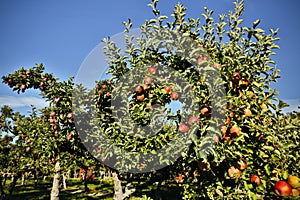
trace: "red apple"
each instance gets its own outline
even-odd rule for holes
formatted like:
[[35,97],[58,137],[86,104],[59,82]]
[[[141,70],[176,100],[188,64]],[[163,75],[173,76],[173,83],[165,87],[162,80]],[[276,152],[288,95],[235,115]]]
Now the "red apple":
[[176,92],[172,92],[170,96],[171,99],[173,100],[177,100],[178,98],[178,93]]
[[218,69],[219,71],[222,67],[222,65],[218,63],[214,63],[213,66],[214,67]]
[[112,93],[108,92],[106,94],[107,97],[111,96],[111,94]]
[[241,130],[238,126],[234,126],[230,128],[230,134],[234,136],[239,136],[241,134]]
[[103,93],[103,90],[98,90],[97,94],[98,93],[100,95],[104,94]]
[[141,93],[143,91],[143,87],[141,86],[137,86],[135,89],[135,90],[137,93]]
[[9,78],[7,82],[10,84],[14,83],[13,82],[13,81],[10,77],[10,80]]
[[206,115],[209,114],[210,111],[209,107],[205,106],[203,107],[202,107],[200,111],[202,115]]
[[148,84],[152,82],[154,80],[150,77],[146,77],[144,80],[145,84]]
[[296,197],[300,196],[300,190],[298,189],[292,189],[292,196]]
[[50,114],[50,117],[54,117],[56,114],[55,110],[54,112],[53,110]]
[[22,90],[25,90],[26,88],[26,84],[22,84],[21,87]]
[[164,90],[168,93],[171,92],[171,87],[169,86],[164,86]]
[[53,133],[54,132],[58,129],[58,126],[56,124],[52,129]]
[[222,126],[221,131],[222,135],[225,135],[227,131],[227,127],[226,126]]
[[241,80],[242,77],[241,76],[239,72],[233,72],[233,75],[232,73],[231,79],[235,80],[233,81],[237,81]]
[[153,107],[151,103],[149,103],[145,106],[151,110],[153,109]]
[[179,131],[184,133],[189,131],[189,128],[186,124],[182,123],[179,125],[178,131],[179,129]]
[[26,147],[26,152],[29,152],[31,148],[30,147]]
[[71,140],[72,139],[72,135],[68,134],[67,137],[68,140]]
[[108,88],[107,87],[107,85],[103,84],[102,87],[104,89]]
[[144,90],[146,90],[150,87],[149,86],[148,84],[144,84],[143,87]]
[[245,113],[244,113],[246,117],[250,117],[252,114],[251,110],[248,108],[246,110],[245,108]]
[[138,101],[143,101],[144,99],[144,94],[140,94],[142,95],[137,95],[136,98]]
[[239,178],[240,174],[241,176],[241,171],[233,166],[231,166],[228,170],[228,175],[232,178]]
[[275,193],[279,196],[289,196],[292,192],[292,186],[286,182],[281,180],[281,181],[276,182],[274,188]]
[[250,80],[239,80],[239,85],[243,85],[248,86],[250,84]]
[[148,68],[148,72],[151,74],[156,74],[156,68],[153,66],[152,66]]
[[67,114],[67,116],[69,119],[73,119],[73,117],[74,117],[72,112],[71,112]]
[[193,116],[189,118],[188,124],[191,125],[195,122],[199,124],[200,122],[200,121],[197,117]]
[[204,57],[199,57],[196,62],[197,66],[198,65],[202,62],[208,59],[206,56],[202,56]]
[[251,178],[251,183],[256,183],[254,184],[260,185],[261,184],[261,180],[259,176],[255,175],[252,175]]

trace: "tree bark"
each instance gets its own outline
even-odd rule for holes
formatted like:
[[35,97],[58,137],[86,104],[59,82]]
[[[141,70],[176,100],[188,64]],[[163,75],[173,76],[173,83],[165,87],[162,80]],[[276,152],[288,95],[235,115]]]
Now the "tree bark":
[[22,173],[21,185],[23,186],[25,183],[25,173]]
[[8,198],[6,199],[10,199],[11,196],[15,187],[16,183],[20,176],[20,174],[15,174],[17,175],[13,175],[11,184],[10,185]]
[[114,182],[114,200],[122,200],[128,197],[133,193],[135,192],[135,188],[129,189],[128,186],[130,185],[127,185],[125,189],[125,193],[123,193],[121,182],[118,177],[118,174],[115,172],[113,172],[112,175]]
[[86,194],[89,190],[87,183],[86,175],[87,177],[86,173],[86,172],[82,174],[82,178],[84,182],[84,188]]
[[35,169],[34,168],[33,174],[34,172],[34,189],[38,188],[37,187],[38,179],[37,181],[38,177],[37,179],[37,173]]
[[58,160],[55,165],[55,171],[53,179],[53,183],[50,197],[50,200],[59,200],[59,192],[60,194],[59,188],[60,172],[60,164]]
[[74,178],[78,178],[77,169],[74,169]]
[[67,189],[66,180],[66,175],[64,174],[62,174],[63,180],[63,188],[66,189]]

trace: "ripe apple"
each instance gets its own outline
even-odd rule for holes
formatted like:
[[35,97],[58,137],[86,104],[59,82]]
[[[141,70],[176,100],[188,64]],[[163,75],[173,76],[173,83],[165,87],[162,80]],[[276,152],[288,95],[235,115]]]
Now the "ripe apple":
[[144,80],[145,84],[148,84],[152,82],[154,80],[150,77],[146,77]]
[[234,126],[230,128],[230,134],[234,136],[239,136],[241,134],[241,130],[238,126]]
[[239,85],[243,85],[248,86],[250,84],[250,80],[239,80]]
[[221,131],[222,134],[225,135],[227,131],[227,127],[226,126],[222,126]]
[[171,87],[169,86],[164,86],[164,90],[168,93],[171,92]]
[[197,117],[193,116],[189,118],[188,123],[190,125],[192,125],[195,121],[198,125],[200,122],[200,121]]
[[10,80],[9,78],[7,82],[10,84],[14,83],[13,82],[13,81],[10,77]]
[[111,94],[112,93],[108,92],[106,94],[107,97],[111,96]]
[[239,178],[241,174],[241,171],[233,166],[231,166],[228,170],[228,175],[232,178]]
[[26,152],[29,152],[31,148],[30,147],[26,147]]
[[296,197],[300,196],[300,190],[298,189],[292,189],[292,196]]
[[184,133],[189,131],[189,128],[186,124],[182,123],[179,125],[178,131],[179,129],[179,131]]
[[246,95],[250,97],[254,97],[255,95],[253,91],[250,90],[246,92]]
[[177,92],[173,92],[170,94],[170,98],[173,100],[177,100],[179,95],[178,94]]
[[234,116],[234,112],[231,112],[229,115],[230,118],[233,118]]
[[210,112],[210,108],[206,106],[202,107],[200,111],[202,115],[206,115]]
[[244,113],[246,117],[250,117],[252,114],[251,110],[248,108],[246,110],[245,108],[245,113]]
[[67,137],[68,140],[71,140],[72,139],[72,135],[68,134]]
[[199,57],[196,62],[197,66],[198,65],[202,62],[208,59],[206,56],[201,56],[203,57]]
[[255,175],[252,175],[251,178],[251,183],[257,183],[255,184],[260,185],[261,184],[261,180],[259,176]]
[[151,74],[156,74],[156,68],[154,66],[150,66],[148,69],[148,72]]
[[260,107],[261,107],[262,110],[266,110],[267,109],[267,105],[264,103],[262,103]]
[[290,185],[294,188],[299,188],[300,186],[300,179],[296,176],[290,175],[287,180]]
[[231,121],[229,117],[226,118],[227,125],[230,125]]
[[241,76],[239,72],[233,72],[232,76],[231,74],[231,79],[235,81],[235,82],[239,82],[237,81],[241,80],[242,77]]
[[54,117],[56,114],[55,110],[54,112],[53,110],[50,114],[50,117]]
[[286,182],[281,180],[281,181],[276,182],[274,188],[275,193],[279,196],[288,196],[292,193],[292,189],[291,185]]
[[143,87],[141,86],[137,86],[135,89],[135,90],[137,93],[141,93],[143,91]]
[[74,116],[72,112],[71,112],[67,114],[67,118],[72,119],[73,119]]
[[177,175],[175,179],[176,183],[181,184],[183,183],[183,178],[184,180],[185,176],[181,174],[178,174],[178,177]]
[[22,90],[25,90],[26,88],[26,84],[22,84],[21,87]]
[[144,90],[146,90],[150,87],[149,86],[148,84],[144,84],[143,86]]
[[218,63],[214,63],[213,66],[214,67],[218,69],[219,71],[222,67],[222,65]]
[[54,132],[58,129],[58,126],[56,124],[52,129],[53,133]]
[[108,88],[107,87],[107,85],[103,84],[102,87],[104,89]]
[[144,94],[140,94],[142,95],[137,95],[136,98],[138,101],[143,101],[144,99]]
[[151,110],[153,109],[153,107],[151,103],[149,103],[145,106]]

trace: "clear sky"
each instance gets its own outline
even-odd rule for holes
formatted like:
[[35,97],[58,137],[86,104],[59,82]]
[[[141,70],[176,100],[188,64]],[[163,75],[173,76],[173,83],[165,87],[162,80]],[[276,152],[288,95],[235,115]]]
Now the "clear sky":
[[[122,22],[131,17],[135,29],[147,19],[153,17],[151,9],[147,5],[151,0],[129,0],[125,1],[119,0],[64,0],[60,1],[56,0],[51,1],[47,0],[0,0],[0,76],[11,73],[22,66],[26,68],[32,67],[37,63],[43,63],[47,70],[64,81],[71,75],[75,75],[84,59],[93,48],[105,37],[117,34],[124,30]],[[298,62],[300,54],[299,46],[300,24],[300,14],[299,10],[300,0],[246,0],[243,18],[246,25],[251,26],[256,19],[261,19],[260,26],[266,30],[280,28],[279,35],[281,39],[278,43],[281,48],[274,57],[281,72],[279,82],[273,85],[280,93],[279,98],[284,99],[295,108],[299,105],[300,93],[299,81],[300,69]],[[177,2],[183,3],[187,8],[188,17],[200,17],[204,6],[215,11],[215,15],[225,13],[234,7],[231,0],[160,0],[158,7],[162,14],[169,16]],[[0,83],[0,106],[7,104],[24,110],[24,105],[28,105],[34,102],[38,106],[43,105],[43,101],[39,100],[36,92],[31,91],[22,95],[15,94],[4,84]]]

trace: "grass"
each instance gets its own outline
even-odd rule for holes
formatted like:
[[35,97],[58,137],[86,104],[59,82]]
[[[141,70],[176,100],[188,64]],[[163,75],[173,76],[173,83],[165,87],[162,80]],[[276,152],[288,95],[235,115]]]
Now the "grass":
[[[93,200],[100,199],[113,200],[113,180],[109,178],[103,180],[97,179],[92,183],[88,183],[89,190],[88,194],[84,192],[84,185],[82,181],[78,179],[67,179],[67,189],[61,189],[60,198],[62,200],[71,200],[75,199],[86,200]],[[49,179],[44,181],[40,180],[36,188],[34,188],[33,180],[27,180],[25,185],[19,185],[21,184],[20,180],[18,181],[14,191],[11,199],[16,200],[49,200],[50,198],[52,179]],[[137,190],[128,200],[136,200],[147,199],[144,197],[149,197],[154,200],[156,195],[160,196],[163,199],[170,199],[174,200],[179,199],[180,188],[173,184],[168,186],[166,185],[162,186],[158,191],[157,185],[152,185],[142,189]],[[7,181],[7,185],[11,182]]]

